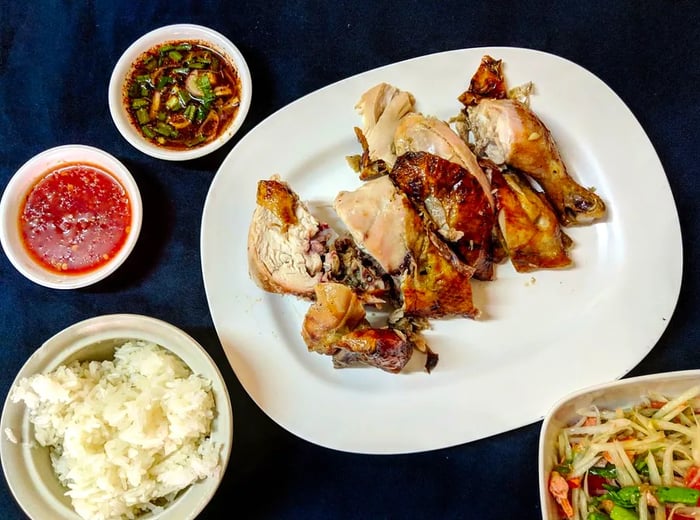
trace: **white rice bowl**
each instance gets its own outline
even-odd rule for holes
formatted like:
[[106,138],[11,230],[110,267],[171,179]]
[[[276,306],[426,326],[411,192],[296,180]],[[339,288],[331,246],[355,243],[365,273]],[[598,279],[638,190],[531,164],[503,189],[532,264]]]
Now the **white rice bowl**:
[[183,332],[162,321],[136,315],[115,315],[96,318],[72,326],[47,341],[28,361],[18,375],[3,408],[0,449],[5,476],[19,504],[31,518],[194,518],[204,507],[218,487],[230,455],[232,432],[232,418],[228,394],[218,369],[200,345]]

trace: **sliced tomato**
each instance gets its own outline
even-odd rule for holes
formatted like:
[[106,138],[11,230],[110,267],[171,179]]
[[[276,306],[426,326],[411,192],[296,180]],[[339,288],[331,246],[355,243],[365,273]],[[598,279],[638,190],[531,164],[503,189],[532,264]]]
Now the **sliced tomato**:
[[603,477],[598,475],[594,475],[589,473],[587,477],[588,492],[590,496],[599,496],[607,493],[603,486],[608,481]]
[[691,466],[686,473],[684,482],[686,487],[688,487],[696,489],[700,489],[700,469],[696,466]]

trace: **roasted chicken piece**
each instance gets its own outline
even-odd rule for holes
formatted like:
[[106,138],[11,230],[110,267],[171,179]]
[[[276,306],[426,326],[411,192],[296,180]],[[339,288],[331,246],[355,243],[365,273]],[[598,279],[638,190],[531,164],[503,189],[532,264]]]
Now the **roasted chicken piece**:
[[444,238],[462,261],[475,268],[474,277],[481,280],[492,280],[494,275],[493,258],[493,228],[495,224],[495,214],[487,196],[476,178],[460,165],[427,152],[407,152],[398,158],[389,176],[422,213],[428,216],[438,234]]
[[512,99],[483,99],[478,104],[467,109],[470,127],[475,139],[475,146],[478,154],[483,154],[498,165],[506,164],[531,176],[541,187],[557,213],[560,222],[565,225],[585,224],[604,217],[606,210],[603,200],[592,191],[581,186],[569,175],[550,132],[541,120],[524,104]]
[[426,116],[416,113],[410,113],[403,117],[397,126],[394,138],[394,147],[398,157],[407,152],[429,152],[451,162],[458,164],[464,168],[478,180],[492,207],[493,207],[493,200],[489,181],[479,165],[476,157],[467,144],[458,134],[453,131],[447,123],[434,117]]
[[571,265],[571,260],[567,253],[572,241],[560,228],[556,214],[543,194],[534,190],[528,180],[514,171],[507,169],[501,172],[495,165],[491,173],[491,178],[496,200],[498,221],[507,252],[516,271],[527,272],[544,268],[562,268]]
[[382,307],[386,304],[395,304],[398,300],[392,277],[386,273],[372,257],[361,250],[349,236],[341,236],[331,242],[324,263],[328,273],[327,280],[350,286],[364,304]]
[[374,258],[386,272],[394,277],[401,299],[400,311],[406,316],[432,318],[447,316],[476,317],[479,313],[472,301],[472,292],[470,279],[475,270],[458,259],[454,252],[431,230],[426,228],[421,218],[405,194],[396,188],[387,175],[366,182],[355,191],[338,193],[334,204],[337,214],[344,223],[358,246]]
[[263,289],[269,292],[291,294],[312,299],[314,288],[324,275],[323,258],[328,242],[333,236],[332,230],[325,224],[319,222],[287,184],[276,177],[258,182],[256,205],[249,230],[248,239],[248,259],[251,278]]
[[394,134],[401,117],[414,110],[414,99],[411,94],[386,83],[380,83],[363,94],[355,107],[358,112],[362,117],[362,129],[355,130],[363,149],[363,155],[361,161],[361,178],[366,179],[388,171],[393,166],[396,156],[393,147]]
[[361,364],[376,367],[389,372],[396,373],[401,371],[412,356],[413,346],[404,333],[388,327],[384,328],[372,327],[366,317],[365,311],[361,301],[351,288],[342,284],[330,282],[318,284],[315,288],[316,300],[310,307],[305,316],[301,334],[309,350],[322,354],[333,356],[335,367],[340,368]]
[[483,98],[501,99],[507,97],[507,91],[505,79],[502,72],[502,60],[496,60],[488,55],[484,55],[476,72],[470,80],[470,84],[467,90],[458,97],[459,101],[465,106],[471,106],[475,105]]

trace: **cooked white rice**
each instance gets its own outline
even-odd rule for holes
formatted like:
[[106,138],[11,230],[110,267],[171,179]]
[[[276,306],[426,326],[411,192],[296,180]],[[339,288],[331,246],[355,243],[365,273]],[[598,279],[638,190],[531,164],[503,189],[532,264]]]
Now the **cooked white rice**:
[[210,439],[211,424],[215,414],[215,404],[209,380],[193,373],[178,357],[155,344],[141,341],[130,341],[117,348],[112,361],[75,362],[47,374],[39,374],[21,380],[9,393],[13,402],[24,401],[35,429],[36,442],[49,448],[53,467],[79,516],[88,519],[134,518],[143,512],[157,511],[190,484],[209,476],[216,477],[220,470],[219,460],[220,446]]

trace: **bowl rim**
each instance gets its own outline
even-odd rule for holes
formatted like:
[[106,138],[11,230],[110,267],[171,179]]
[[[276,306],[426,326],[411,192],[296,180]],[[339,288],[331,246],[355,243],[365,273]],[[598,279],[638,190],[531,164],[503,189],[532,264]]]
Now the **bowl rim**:
[[575,406],[579,408],[584,405],[576,404],[582,401],[588,403],[604,401],[617,401],[621,400],[629,404],[634,404],[633,396],[637,396],[637,403],[642,397],[639,388],[645,388],[647,392],[652,390],[661,391],[665,388],[679,386],[690,386],[690,380],[700,384],[700,369],[685,369],[680,370],[640,375],[614,380],[593,385],[573,391],[559,398],[549,409],[542,422],[538,442],[538,471],[540,507],[543,520],[554,520],[556,516],[549,516],[550,511],[557,509],[548,491],[548,480],[552,465],[548,458],[551,451],[550,444],[553,438],[553,432],[562,426],[557,425],[557,421],[561,422],[559,416],[568,407]]
[[[252,81],[248,64],[238,47],[227,37],[218,31],[202,25],[186,23],[162,26],[144,34],[128,46],[114,66],[108,88],[108,105],[113,122],[124,139],[135,148],[145,154],[158,159],[173,161],[182,161],[194,159],[210,154],[224,145],[238,132],[248,114],[252,98]],[[144,52],[163,42],[187,39],[202,41],[209,45],[229,60],[237,71],[241,82],[241,90],[240,103],[237,115],[229,124],[221,135],[207,144],[187,150],[179,150],[160,147],[147,141],[134,126],[123,105],[123,85],[134,61]]]
[[[217,365],[206,350],[193,337],[174,325],[159,319],[139,314],[108,314],[82,320],[67,327],[52,336],[33,352],[15,377],[11,389],[23,378],[38,373],[45,373],[75,358],[80,351],[106,341],[112,342],[112,348],[130,339],[151,341],[172,352],[185,362],[193,372],[202,374],[211,380],[217,413],[213,423],[211,436],[222,445],[219,474],[193,484],[185,490],[160,513],[141,515],[142,520],[194,519],[204,508],[214,495],[222,481],[231,455],[233,439],[233,414],[230,397],[225,381]],[[23,403],[11,403],[8,391],[0,419],[0,459],[7,484],[17,503],[30,518],[46,518],[49,513],[51,518],[70,520],[80,519],[76,512],[48,490],[31,459],[33,449],[48,450],[21,440],[29,437],[33,441],[27,411]],[[10,442],[6,432],[8,428],[21,438],[18,443]],[[207,367],[207,374],[193,368],[193,364]],[[93,359],[95,355],[88,355],[76,359]],[[51,483],[60,486],[57,479]]]
[[[113,155],[97,147],[81,144],[66,144],[47,149],[31,157],[17,170],[8,183],[0,200],[0,244],[9,260],[20,273],[30,280],[45,287],[56,289],[75,289],[94,284],[106,278],[121,266],[133,250],[140,234],[143,217],[143,205],[138,185],[128,168]],[[42,178],[62,166],[72,164],[84,164],[97,167],[109,174],[123,187],[129,197],[131,214],[129,235],[119,251],[106,263],[85,273],[71,274],[63,274],[51,271],[40,265],[28,254],[22,242],[18,225],[21,208],[26,196],[34,185]]]

